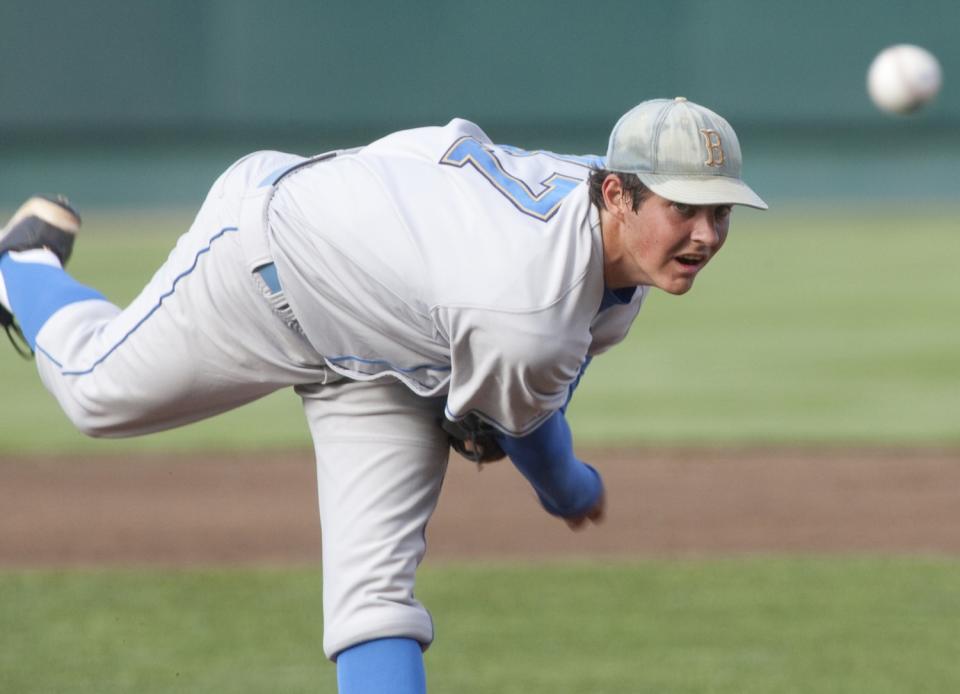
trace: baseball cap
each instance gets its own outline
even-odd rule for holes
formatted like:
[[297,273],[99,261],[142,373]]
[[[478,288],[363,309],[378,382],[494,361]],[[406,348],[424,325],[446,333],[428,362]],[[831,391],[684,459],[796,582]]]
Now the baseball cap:
[[683,97],[671,99],[656,99],[642,102],[621,117],[611,132],[605,167],[612,171],[636,174],[644,185],[658,195],[671,201],[699,205],[739,204],[765,210],[769,206],[748,186],[741,180],[742,156],[737,136],[727,121],[714,112]]

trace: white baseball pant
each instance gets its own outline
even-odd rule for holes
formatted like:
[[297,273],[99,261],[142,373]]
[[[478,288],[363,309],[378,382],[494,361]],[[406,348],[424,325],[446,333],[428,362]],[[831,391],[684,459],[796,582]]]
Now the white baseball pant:
[[433,637],[432,619],[413,594],[415,571],[425,552],[425,528],[437,502],[448,458],[447,440],[437,423],[443,412],[442,399],[420,398],[395,381],[352,382],[333,374],[299,331],[281,292],[275,294],[259,274],[251,272],[243,250],[242,234],[263,232],[239,227],[240,200],[271,172],[300,160],[295,156],[263,151],[240,160],[216,181],[191,227],[139,296],[124,311],[106,301],[92,300],[68,305],[52,315],[37,335],[37,363],[42,380],[78,429],[93,436],[124,437],[159,431],[218,414],[285,387],[293,386],[302,397],[315,447],[322,532],[324,603],[324,652],[331,658],[345,648],[371,639],[395,636],[411,637],[427,647]]

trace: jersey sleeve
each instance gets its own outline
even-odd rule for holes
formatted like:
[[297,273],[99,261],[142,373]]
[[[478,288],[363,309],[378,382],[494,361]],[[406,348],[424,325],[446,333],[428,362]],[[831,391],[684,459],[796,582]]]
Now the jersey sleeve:
[[446,417],[456,421],[472,412],[507,435],[522,436],[532,431],[566,403],[572,384],[576,381],[591,341],[588,327],[578,330],[554,308],[532,313],[515,313],[478,309],[445,309],[440,318],[450,344],[451,364]]

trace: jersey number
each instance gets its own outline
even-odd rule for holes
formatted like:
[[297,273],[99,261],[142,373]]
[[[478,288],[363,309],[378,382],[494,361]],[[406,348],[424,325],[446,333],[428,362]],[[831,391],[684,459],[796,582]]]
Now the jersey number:
[[480,142],[472,137],[463,137],[455,142],[439,163],[463,168],[468,163],[479,172],[520,211],[543,221],[547,221],[557,212],[563,199],[580,183],[579,179],[555,173],[537,184],[539,192],[522,180],[507,172],[495,155]]

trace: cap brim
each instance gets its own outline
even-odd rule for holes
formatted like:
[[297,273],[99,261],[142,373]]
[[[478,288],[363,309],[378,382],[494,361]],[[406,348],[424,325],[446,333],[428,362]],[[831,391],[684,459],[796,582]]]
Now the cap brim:
[[751,189],[741,180],[729,177],[709,175],[697,176],[693,175],[679,176],[674,175],[638,173],[637,175],[643,184],[657,195],[675,202],[698,205],[726,205],[737,204],[764,210],[768,209],[768,205]]

